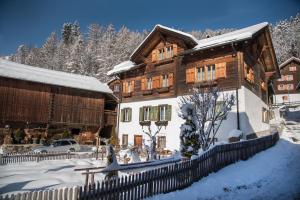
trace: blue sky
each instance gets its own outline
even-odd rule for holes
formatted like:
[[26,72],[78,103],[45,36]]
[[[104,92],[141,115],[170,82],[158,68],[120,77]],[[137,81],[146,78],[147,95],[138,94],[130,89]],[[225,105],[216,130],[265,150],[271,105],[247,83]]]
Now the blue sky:
[[122,0],[118,1],[114,0],[0,0],[0,55],[7,55],[15,52],[17,48],[20,44],[35,45],[39,47],[42,44],[52,31],[60,32],[63,23],[77,20],[80,24],[82,32],[85,32],[88,25],[92,23],[97,23],[103,25],[113,24],[117,29],[124,25],[133,30],[139,30],[150,29],[157,23],[187,31],[194,30],[202,30],[208,28],[214,29],[221,28],[239,28],[265,21],[273,23],[279,20],[293,16],[300,11],[300,0],[251,0],[247,1],[239,0],[183,0],[179,1],[173,0]]

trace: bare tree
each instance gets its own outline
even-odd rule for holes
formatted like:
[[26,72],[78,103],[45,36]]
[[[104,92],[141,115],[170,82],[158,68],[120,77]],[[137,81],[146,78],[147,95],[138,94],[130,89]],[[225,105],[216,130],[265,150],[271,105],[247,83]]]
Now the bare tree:
[[235,96],[232,94],[227,94],[223,92],[220,92],[219,88],[209,84],[208,88],[201,85],[194,88],[192,94],[181,98],[180,112],[179,116],[187,121],[181,126],[181,152],[185,155],[189,156],[197,154],[200,147],[205,151],[214,143],[216,135],[223,121],[226,117],[228,113],[231,109],[235,102]]
[[[157,143],[156,141],[156,137],[157,135],[161,130],[163,126],[166,127],[168,123],[168,121],[159,121],[155,122],[156,130],[157,131],[153,131],[151,127],[151,121],[141,121],[140,124],[142,127],[143,132],[148,136],[149,136],[150,140],[150,149],[148,150],[148,154],[150,154],[150,160],[154,160],[157,159],[156,148]],[[144,127],[147,127],[147,130],[144,130]]]

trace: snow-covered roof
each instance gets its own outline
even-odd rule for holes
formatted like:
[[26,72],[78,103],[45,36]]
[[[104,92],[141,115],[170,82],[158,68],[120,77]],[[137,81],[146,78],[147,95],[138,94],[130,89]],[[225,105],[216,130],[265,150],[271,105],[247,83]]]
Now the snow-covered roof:
[[267,22],[263,22],[255,25],[244,28],[231,32],[216,36],[200,40],[198,40],[198,44],[195,48],[194,46],[194,50],[198,50],[205,49],[230,43],[232,42],[236,42],[248,39],[251,39],[255,33],[268,26],[268,24]]
[[198,44],[198,40],[192,35],[175,29],[171,28],[158,24],[157,24],[147,36],[133,52],[130,57],[131,59],[132,57],[144,43],[152,34],[154,32],[158,29],[161,29],[176,33],[186,37],[190,39],[196,44]]
[[108,77],[109,76],[119,73],[127,71],[134,68],[135,66],[136,68],[136,64],[134,62],[127,60],[129,61],[125,61],[115,66],[114,67],[113,69],[107,72]]
[[15,79],[28,81],[42,83],[52,85],[74,88],[91,91],[107,93],[112,93],[109,87],[105,84],[100,82],[100,81],[93,77],[86,76],[74,74],[58,71],[35,67],[17,63],[2,59],[0,59],[0,77],[12,78]]
[[300,63],[300,59],[296,57],[292,57],[290,58],[281,64],[280,65],[279,67],[282,68],[283,67],[292,61],[296,61]]
[[[250,39],[259,31],[268,26],[268,22],[264,22],[255,25],[240,29],[235,31],[220,35],[200,40],[198,40],[193,36],[190,34],[174,29],[158,24],[153,29],[148,35],[134,51],[130,57],[130,60],[132,57],[149,37],[153,32],[159,28],[173,32],[182,35],[191,39],[196,44],[198,44],[192,49],[190,50],[195,51],[210,48],[222,45],[228,44],[232,42],[236,42],[245,40]],[[111,70],[106,74],[108,75],[112,75],[130,70],[136,67],[138,67],[135,63],[129,60],[116,65],[112,70]]]

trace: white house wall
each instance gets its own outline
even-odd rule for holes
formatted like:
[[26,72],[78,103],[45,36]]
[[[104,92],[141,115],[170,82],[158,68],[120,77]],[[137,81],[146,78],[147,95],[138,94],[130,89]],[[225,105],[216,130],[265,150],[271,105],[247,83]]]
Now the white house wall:
[[[163,104],[167,104],[172,106],[171,121],[168,122],[168,126],[166,128],[162,128],[158,136],[166,136],[166,148],[170,150],[178,150],[180,145],[180,141],[179,137],[180,131],[180,127],[185,121],[178,116],[179,108],[180,97],[175,98],[170,98],[135,102],[125,103],[120,103],[120,109],[127,108],[132,108],[132,118],[130,122],[119,122],[119,137],[121,145],[122,143],[122,135],[127,133],[128,137],[128,145],[134,145],[134,135],[142,135],[145,142],[145,144],[149,144],[149,137],[143,132],[142,128],[139,124],[139,108],[145,106],[157,106]],[[267,109],[268,107],[264,102],[249,90],[243,86],[242,88],[238,90],[239,98],[239,104],[240,128],[245,135],[255,132],[257,132],[269,130],[269,124],[262,122],[262,109],[263,107]],[[228,135],[230,131],[237,128],[237,108],[236,104],[235,104],[225,120],[223,122],[219,130],[217,135],[218,141],[228,141]],[[235,90],[224,92],[224,94],[236,94]],[[152,121],[152,131],[156,132],[156,127]],[[222,100],[222,94],[221,96],[219,100]]]
[[240,120],[241,130],[246,134],[250,134],[256,132],[261,132],[266,131],[270,129],[270,125],[268,123],[264,123],[263,120],[262,111],[264,107],[267,110],[269,110],[268,105],[264,103],[261,99],[248,89],[246,87],[242,86],[242,87],[239,91],[240,104],[239,105]]

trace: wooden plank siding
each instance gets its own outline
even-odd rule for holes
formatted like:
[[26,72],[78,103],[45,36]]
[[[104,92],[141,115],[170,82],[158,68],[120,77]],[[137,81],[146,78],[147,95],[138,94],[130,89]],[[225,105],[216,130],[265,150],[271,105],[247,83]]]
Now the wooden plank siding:
[[48,124],[57,126],[60,125],[76,127],[89,126],[98,127],[98,128],[103,126],[104,110],[104,95],[100,93],[75,89],[30,82],[26,81],[4,78],[0,78],[0,111],[0,120],[1,126],[5,126],[7,124],[11,125],[15,123],[28,124],[37,124],[46,126]]

